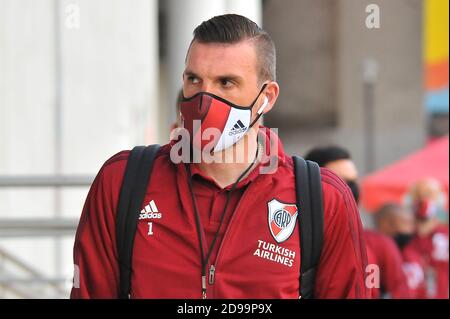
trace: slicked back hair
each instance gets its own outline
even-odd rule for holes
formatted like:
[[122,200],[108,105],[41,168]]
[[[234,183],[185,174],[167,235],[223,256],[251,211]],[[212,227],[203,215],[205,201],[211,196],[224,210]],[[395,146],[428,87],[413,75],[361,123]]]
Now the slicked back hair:
[[274,43],[268,33],[261,28],[254,22],[243,16],[235,14],[226,14],[224,15],[216,16],[208,20],[201,23],[194,31],[192,40],[190,46],[195,42],[202,43],[220,43],[233,44],[247,40],[253,40],[257,59],[257,68],[260,70],[258,76],[260,83],[268,80],[272,81],[276,81],[276,52]]

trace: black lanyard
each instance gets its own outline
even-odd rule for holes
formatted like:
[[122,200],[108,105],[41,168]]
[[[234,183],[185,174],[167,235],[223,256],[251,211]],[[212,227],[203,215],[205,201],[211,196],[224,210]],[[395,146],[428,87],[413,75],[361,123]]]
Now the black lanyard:
[[209,248],[207,255],[205,256],[203,248],[203,241],[201,231],[201,224],[199,212],[197,202],[193,191],[191,170],[189,164],[185,164],[188,174],[188,182],[194,208],[196,221],[196,226],[200,248],[201,253],[202,275],[202,298],[206,300],[206,268],[215,245],[219,234],[230,199],[230,195],[235,189],[240,180],[244,177],[255,163],[258,157],[259,148],[258,146],[254,160],[238,178],[234,183],[231,189],[227,194],[227,198],[220,220],[218,228],[215,234],[212,242]]

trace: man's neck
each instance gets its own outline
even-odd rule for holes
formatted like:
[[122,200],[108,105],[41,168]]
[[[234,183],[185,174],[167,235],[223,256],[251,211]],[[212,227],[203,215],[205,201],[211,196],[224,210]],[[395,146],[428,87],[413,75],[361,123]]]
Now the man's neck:
[[[222,188],[234,183],[247,168],[254,162],[258,147],[257,137],[257,133],[256,129],[251,129],[243,138],[231,147],[220,152],[214,153],[214,157],[215,161],[211,163],[207,163],[203,162],[196,164],[198,168],[208,176],[210,177]],[[256,167],[255,163],[242,178],[244,178]]]

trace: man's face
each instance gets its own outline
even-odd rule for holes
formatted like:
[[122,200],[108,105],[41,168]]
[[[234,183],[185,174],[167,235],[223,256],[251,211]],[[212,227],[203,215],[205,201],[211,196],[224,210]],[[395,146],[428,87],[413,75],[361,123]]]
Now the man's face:
[[436,180],[431,178],[427,178],[422,180],[417,183],[416,190],[416,194],[417,200],[422,201],[432,200],[436,200],[441,192],[440,183]]
[[337,175],[341,178],[346,181],[352,181],[356,182],[358,178],[358,172],[355,165],[352,160],[344,159],[340,159],[342,160],[337,160],[326,164],[325,167],[331,170]]
[[398,209],[394,215],[394,225],[395,231],[396,233],[409,234],[413,234],[415,231],[415,220],[413,214],[407,210],[402,208],[403,209]]
[[325,167],[333,171],[337,175],[341,178],[347,183],[351,190],[354,198],[357,204],[359,203],[359,188],[357,180],[358,178],[358,173],[355,165],[352,160],[346,159],[342,159],[326,163]]
[[[233,44],[211,43],[199,43],[195,41],[191,46],[187,56],[185,70],[183,74],[183,93],[185,97],[190,97],[201,91],[212,93],[240,106],[247,106],[251,104],[258,94],[261,88],[258,76],[258,68],[256,52],[255,48],[251,41],[247,40]],[[264,95],[262,93],[255,105],[261,105]]]
[[399,207],[395,207],[397,208],[392,208],[384,214],[385,215],[378,220],[378,229],[383,233],[389,236],[394,237],[398,234],[413,234],[415,231],[415,221],[412,213],[406,209]]

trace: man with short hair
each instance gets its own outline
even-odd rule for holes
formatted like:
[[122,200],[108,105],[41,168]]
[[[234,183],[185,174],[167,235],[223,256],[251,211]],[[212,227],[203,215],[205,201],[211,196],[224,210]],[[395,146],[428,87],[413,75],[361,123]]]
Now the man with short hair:
[[426,270],[426,264],[423,258],[410,243],[414,237],[416,232],[416,225],[413,214],[409,209],[394,203],[385,203],[379,210],[375,212],[375,223],[378,230],[382,233],[388,236],[394,240],[401,252],[402,256],[402,267],[406,276],[411,298],[418,299],[427,299],[427,293]]
[[425,261],[427,266],[427,273],[431,274],[434,289],[429,294],[428,298],[449,299],[449,240],[448,213],[446,209],[447,196],[443,190],[441,183],[437,180],[433,178],[423,178],[415,183],[412,187],[408,197],[410,206],[413,211],[417,227],[417,232],[410,244],[422,257]]
[[[374,298],[388,297],[391,298],[407,298],[411,297],[407,284],[405,275],[402,269],[402,259],[399,251],[392,239],[374,230],[364,229],[364,236],[368,257],[369,264],[379,266],[379,278],[380,290],[374,285],[371,290]],[[319,166],[327,168],[331,170],[344,180],[351,190],[357,203],[359,202],[358,172],[356,166],[351,157],[349,151],[342,147],[338,146],[330,146],[314,148],[304,158],[317,162]]]
[[[194,37],[188,50],[183,78],[183,96],[180,106],[184,129],[179,138],[161,147],[156,156],[137,227],[133,249],[130,298],[301,298],[299,277],[300,271],[300,237],[296,217],[302,213],[302,207],[297,207],[293,159],[285,154],[281,143],[272,131],[258,125],[259,118],[273,108],[279,93],[275,72],[275,46],[267,33],[250,20],[238,15],[227,14],[205,21],[194,30]],[[116,244],[116,219],[119,193],[130,152],[125,150],[115,155],[103,165],[88,194],[77,232],[74,250],[74,262],[79,270],[79,284],[72,289],[72,298],[114,298],[118,296],[119,282],[119,268]],[[342,180],[330,171],[322,168],[321,173],[324,212],[323,243],[314,286],[314,298],[368,298],[368,292],[365,283],[366,252],[361,232],[361,223],[352,195]],[[181,153],[188,152],[180,163],[174,160]],[[188,149],[182,142],[185,137],[189,138]],[[195,162],[195,151],[200,153],[200,160]],[[237,154],[244,160],[234,160]]]

